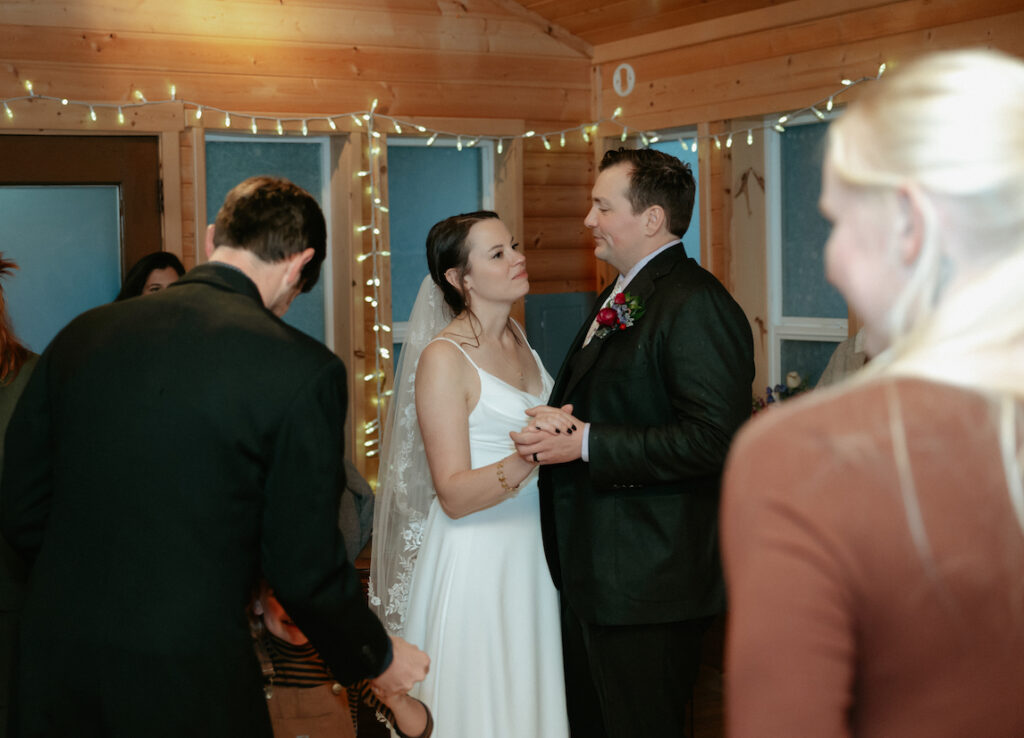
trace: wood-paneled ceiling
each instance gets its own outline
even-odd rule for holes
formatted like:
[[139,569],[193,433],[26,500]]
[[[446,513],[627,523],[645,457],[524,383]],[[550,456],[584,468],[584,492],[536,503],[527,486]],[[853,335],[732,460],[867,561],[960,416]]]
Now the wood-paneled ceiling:
[[515,0],[519,5],[541,18],[593,46],[626,39],[649,33],[682,27],[690,24],[713,20],[745,12],[783,5],[793,0],[529,0]]

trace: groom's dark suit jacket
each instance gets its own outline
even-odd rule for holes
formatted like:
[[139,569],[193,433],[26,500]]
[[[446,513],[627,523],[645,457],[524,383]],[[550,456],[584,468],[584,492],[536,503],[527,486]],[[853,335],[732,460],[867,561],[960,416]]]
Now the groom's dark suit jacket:
[[591,423],[588,461],[540,467],[542,529],[547,559],[556,585],[580,617],[597,624],[636,624],[680,621],[712,615],[724,609],[724,594],[717,535],[720,474],[733,434],[749,416],[754,368],[751,329],[743,312],[719,281],[686,256],[681,243],[655,256],[633,279],[624,291],[639,298],[646,311],[634,325],[581,346],[592,320],[611,292],[610,286],[599,298],[588,320],[581,328],[559,372],[548,404],[559,406],[572,402],[575,416]]
[[241,272],[220,264],[198,266],[165,292],[97,308],[76,319],[56,337],[39,361],[8,429],[0,511],[3,535],[32,565],[22,624],[18,706],[27,735],[270,736],[261,673],[254,652],[245,609],[262,570],[291,617],[308,636],[338,678],[347,681],[379,673],[391,652],[385,630],[368,609],[337,530],[338,496],[343,486],[342,437],[347,395],[344,365],[322,345],[282,322],[263,306],[256,285]]

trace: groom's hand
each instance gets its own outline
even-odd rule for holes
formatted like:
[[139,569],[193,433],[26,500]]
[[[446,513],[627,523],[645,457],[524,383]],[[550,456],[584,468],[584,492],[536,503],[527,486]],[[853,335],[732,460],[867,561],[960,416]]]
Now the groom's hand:
[[540,406],[527,410],[527,415],[532,418],[531,422],[518,433],[512,432],[510,436],[516,446],[517,452],[522,458],[533,463],[549,464],[569,462],[582,457],[583,422],[571,415],[573,405],[566,405],[561,408]]

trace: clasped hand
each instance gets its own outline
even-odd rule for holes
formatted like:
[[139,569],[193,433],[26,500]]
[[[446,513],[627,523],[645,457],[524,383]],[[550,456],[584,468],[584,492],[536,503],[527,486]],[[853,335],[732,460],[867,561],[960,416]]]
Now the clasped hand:
[[547,406],[539,406],[528,409],[526,413],[532,420],[518,432],[511,432],[510,436],[516,446],[517,453],[524,459],[533,463],[550,464],[566,462],[581,458],[583,429],[584,423],[572,415],[573,406],[568,404],[558,408]]

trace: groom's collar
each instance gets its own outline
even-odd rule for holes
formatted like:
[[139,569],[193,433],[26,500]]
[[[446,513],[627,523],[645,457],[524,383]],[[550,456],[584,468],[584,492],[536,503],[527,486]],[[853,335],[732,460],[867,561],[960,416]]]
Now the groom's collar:
[[624,290],[636,275],[652,260],[661,253],[674,246],[681,243],[681,239],[674,239],[649,254],[636,263],[630,271],[624,275],[620,274],[617,282],[618,286],[618,291]]

